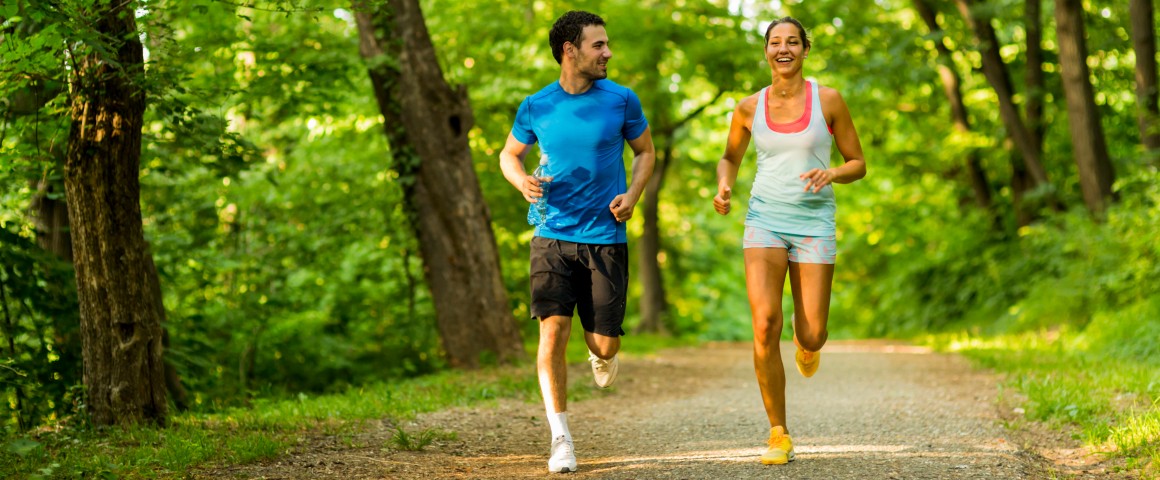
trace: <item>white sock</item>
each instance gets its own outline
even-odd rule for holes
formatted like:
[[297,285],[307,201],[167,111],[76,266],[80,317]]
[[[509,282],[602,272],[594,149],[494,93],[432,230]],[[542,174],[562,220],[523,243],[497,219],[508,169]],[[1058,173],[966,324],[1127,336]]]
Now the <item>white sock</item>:
[[554,412],[548,412],[547,417],[551,430],[551,437],[554,439],[562,435],[571,440],[571,436],[568,427],[566,412],[552,413]]

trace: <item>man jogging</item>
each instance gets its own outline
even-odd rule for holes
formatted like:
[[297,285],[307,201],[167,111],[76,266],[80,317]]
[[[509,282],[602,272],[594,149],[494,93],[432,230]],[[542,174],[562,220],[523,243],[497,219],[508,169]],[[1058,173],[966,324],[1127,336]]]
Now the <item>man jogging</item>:
[[[607,79],[607,62],[612,56],[603,19],[589,12],[570,11],[557,20],[548,35],[553,55],[561,67],[560,79],[522,101],[499,162],[506,179],[532,204],[544,196],[546,207],[532,206],[537,223],[530,248],[531,317],[539,318],[540,336],[537,359],[538,376],[552,437],[549,472],[576,472],[576,460],[566,414],[567,371],[564,357],[574,311],[579,314],[597,386],[608,387],[615,381],[626,299],[628,274],[627,241],[624,222],[629,219],[654,167],[654,147],[638,96],[629,89]],[[549,174],[540,179],[526,173],[523,163],[531,145],[538,142]],[[631,186],[626,183],[623,155],[626,140],[634,154]]]

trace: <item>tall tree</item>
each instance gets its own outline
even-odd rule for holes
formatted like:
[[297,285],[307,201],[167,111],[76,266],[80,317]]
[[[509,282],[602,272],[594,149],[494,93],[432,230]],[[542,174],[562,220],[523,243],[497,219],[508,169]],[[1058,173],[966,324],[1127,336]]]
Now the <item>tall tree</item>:
[[[651,0],[623,5],[623,10],[607,12],[617,28],[625,17],[636,19],[631,27],[612,33],[622,59],[648,58],[649,62],[623,61],[617,81],[634,84],[642,99],[657,149],[656,164],[638,208],[642,219],[642,232],[636,245],[638,266],[636,272],[641,286],[640,319],[635,331],[664,333],[674,327],[666,318],[669,307],[664,277],[667,269],[679,268],[671,261],[662,266],[666,248],[659,212],[666,180],[682,169],[673,167],[682,159],[694,159],[689,151],[678,147],[678,142],[685,137],[684,126],[696,119],[728,92],[740,88],[759,57],[760,44],[752,41],[752,33],[741,28],[741,19],[724,6],[703,2],[678,3]],[[699,41],[711,37],[713,42]]]
[[1045,128],[1043,121],[1043,111],[1046,85],[1043,67],[1042,28],[1042,0],[1025,0],[1024,16],[1025,20],[1024,24],[1026,48],[1025,97],[1025,111],[1029,133],[1033,144],[1036,150],[1042,152],[1042,147]]
[[1130,0],[1129,6],[1133,44],[1136,60],[1136,90],[1139,128],[1143,145],[1155,155],[1160,155],[1160,87],[1158,87],[1156,54],[1156,45],[1153,0]]
[[522,357],[523,346],[501,278],[498,253],[488,210],[479,185],[467,139],[474,116],[464,86],[454,90],[444,78],[417,0],[391,0],[384,2],[354,2],[360,38],[360,52],[367,61],[393,159],[419,241],[426,279],[434,301],[437,323],[448,359],[455,366],[474,367],[487,351],[504,361]]
[[[931,34],[937,37],[935,41],[939,76],[950,105],[950,111],[954,128],[961,133],[967,133],[971,130],[968,113],[963,100],[960,77],[954,65],[952,53],[943,40],[944,31],[938,22],[936,13],[926,0],[914,0],[915,7]],[[988,180],[977,149],[972,148],[967,154],[966,165],[971,186],[975,194],[976,203],[984,210],[991,210],[993,202]]]
[[[1032,144],[1036,151],[1042,153],[1045,130],[1043,119],[1043,109],[1046,90],[1046,81],[1043,69],[1042,24],[1042,0],[1025,0],[1024,4],[1025,58],[1026,62],[1024,79],[1025,93],[1024,109],[1026,117],[1028,130]],[[1011,157],[1012,175],[1010,181],[1012,192],[1015,219],[1018,227],[1029,225],[1037,216],[1036,212],[1025,204],[1024,200],[1034,187],[1034,182],[1029,176],[1026,164],[1014,151]],[[1050,199],[1055,202],[1055,196]]]
[[[673,93],[667,90],[658,67],[665,52],[664,44],[658,41],[650,44],[647,57],[657,59],[657,63],[642,71],[643,83],[653,141],[658,145],[653,173],[646,184],[645,191],[640,200],[639,210],[642,218],[642,232],[637,245],[638,275],[641,287],[640,312],[641,319],[636,328],[637,333],[668,333],[665,318],[668,308],[668,301],[660,259],[662,244],[660,229],[659,206],[660,191],[663,186],[665,173],[673,153],[673,134],[676,128],[670,128],[672,111]],[[663,38],[673,39],[672,29],[665,23],[658,23],[656,17],[647,16],[639,20],[647,30],[664,32],[657,35]],[[657,7],[657,5],[640,5],[644,8]]]
[[1042,164],[1040,152],[1014,101],[1014,93],[1008,69],[999,52],[999,43],[990,17],[984,15],[976,6],[979,0],[955,0],[957,6],[973,33],[981,54],[983,74],[997,95],[1000,106],[1000,117],[1010,137],[1020,152],[1027,170],[1036,186],[1049,184],[1047,173]]
[[642,293],[641,304],[641,320],[637,328],[638,332],[666,333],[667,329],[662,320],[667,309],[667,301],[659,259],[661,251],[661,238],[659,226],[659,199],[666,175],[675,160],[675,133],[690,121],[698,116],[708,107],[713,104],[725,93],[720,89],[710,101],[698,107],[674,123],[666,117],[654,132],[654,138],[658,139],[662,147],[658,153],[656,167],[646,186],[646,192],[641,203],[643,222],[643,228],[640,243],[639,263]]
[[158,281],[144,237],[139,200],[139,169],[142,123],[145,106],[143,50],[135,19],[136,2],[102,0],[81,11],[94,30],[85,52],[75,52],[72,73],[71,123],[64,176],[76,272],[88,409],[94,424],[103,425],[146,421],[165,424],[167,405],[162,354],[161,306],[153,290]]
[[1101,216],[1106,209],[1111,198],[1114,175],[1099,114],[1095,104],[1088,66],[1082,0],[1055,0],[1056,35],[1058,41],[1064,91],[1067,99],[1068,119],[1075,159],[1086,206],[1095,216]]

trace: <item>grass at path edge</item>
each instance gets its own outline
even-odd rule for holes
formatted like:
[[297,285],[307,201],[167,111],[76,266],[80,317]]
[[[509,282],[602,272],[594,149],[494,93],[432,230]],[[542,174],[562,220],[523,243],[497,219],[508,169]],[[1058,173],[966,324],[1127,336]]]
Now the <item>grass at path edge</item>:
[[[1041,422],[1052,428],[1066,428],[1091,451],[1109,457],[1122,459],[1124,468],[1142,478],[1160,478],[1160,363],[1152,356],[1129,355],[1124,353],[1131,345],[1120,344],[1112,349],[1091,341],[1083,333],[1064,328],[1034,332],[988,336],[974,336],[963,333],[926,336],[918,340],[941,351],[960,353],[980,366],[996,371],[1005,377],[1001,395],[1012,395],[1010,404],[1018,405],[1017,414],[1028,420]],[[1155,339],[1140,338],[1139,342],[1155,342]]]
[[[528,359],[515,365],[489,367],[473,371],[447,371],[421,377],[361,386],[336,394],[319,395],[299,394],[296,398],[256,399],[251,408],[240,408],[214,413],[184,413],[171,415],[169,427],[133,426],[97,430],[66,427],[5,439],[0,454],[0,478],[178,478],[193,469],[246,464],[284,455],[317,434],[350,438],[374,421],[394,422],[441,409],[482,404],[502,398],[514,398],[532,402],[539,402],[539,390],[535,375],[534,356],[536,348],[535,338],[524,341]],[[646,355],[664,348],[696,344],[695,340],[632,334],[622,342],[622,352],[628,355]],[[567,355],[569,364],[585,363],[588,355],[578,328],[571,337]],[[569,397],[577,400],[599,394],[589,382],[574,381],[569,389]]]

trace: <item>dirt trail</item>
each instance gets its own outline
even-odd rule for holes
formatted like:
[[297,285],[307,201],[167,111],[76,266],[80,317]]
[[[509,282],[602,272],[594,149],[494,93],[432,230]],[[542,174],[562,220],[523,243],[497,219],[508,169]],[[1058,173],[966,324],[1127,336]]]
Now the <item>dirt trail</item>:
[[[783,344],[783,357],[790,370],[787,383],[788,412],[798,460],[786,466],[762,466],[758,461],[768,429],[754,377],[749,344],[722,344],[670,350],[646,357],[624,356],[616,387],[568,406],[580,470],[561,479],[696,479],[773,478],[818,479],[922,479],[1043,478],[1047,476],[1028,455],[1010,443],[996,413],[996,378],[973,369],[960,357],[931,353],[919,348],[881,342],[830,342],[824,351],[820,372],[804,380],[792,367],[792,344]],[[423,415],[403,426],[411,432],[427,428],[456,431],[459,439],[441,443],[421,452],[397,452],[382,449],[392,430],[385,427],[365,433],[353,447],[312,441],[309,450],[263,464],[229,468],[212,474],[251,478],[366,478],[413,479],[474,478],[499,479],[545,477],[549,438],[541,405],[506,399],[493,406],[451,410]],[[570,382],[592,382],[587,364],[570,365]]]

